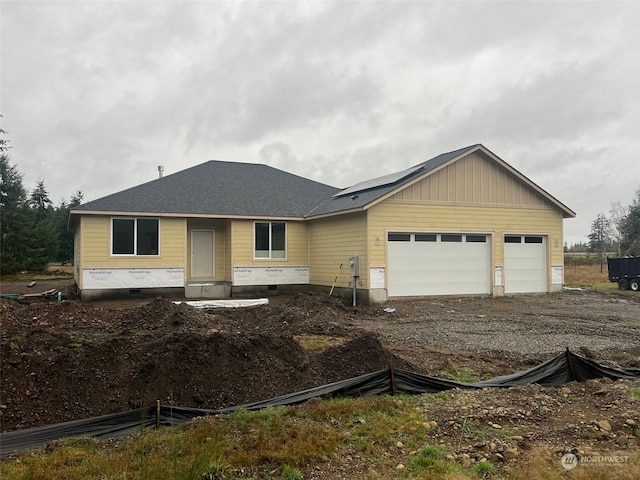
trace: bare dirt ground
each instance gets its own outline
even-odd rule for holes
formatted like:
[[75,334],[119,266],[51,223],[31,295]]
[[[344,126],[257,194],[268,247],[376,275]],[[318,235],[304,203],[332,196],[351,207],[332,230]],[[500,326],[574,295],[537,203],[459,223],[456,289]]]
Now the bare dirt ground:
[[[2,293],[36,293],[55,288],[63,292],[65,300],[32,298],[0,301],[2,324],[0,342],[1,377],[0,390],[1,431],[8,431],[122,411],[160,400],[164,404],[205,408],[218,408],[265,399],[388,367],[392,352],[396,367],[436,376],[485,378],[525,370],[569,348],[611,367],[640,368],[640,294],[601,293],[593,291],[566,291],[560,294],[496,298],[446,298],[394,301],[379,305],[353,307],[329,295],[272,296],[270,305],[256,308],[199,310],[166,299],[81,303],[73,299],[70,278],[38,280],[31,288],[27,282],[2,283]],[[451,391],[437,403],[426,399],[423,406],[425,418],[436,423],[435,438],[451,447],[455,458],[464,463],[482,460],[508,461],[528,449],[541,446],[560,451],[600,452],[627,451],[640,445],[640,401],[628,392],[640,392],[640,381],[612,381],[597,380],[555,389],[534,386],[476,391]],[[337,472],[353,473],[367,468],[347,453],[333,463]],[[473,428],[490,430],[474,441]]]

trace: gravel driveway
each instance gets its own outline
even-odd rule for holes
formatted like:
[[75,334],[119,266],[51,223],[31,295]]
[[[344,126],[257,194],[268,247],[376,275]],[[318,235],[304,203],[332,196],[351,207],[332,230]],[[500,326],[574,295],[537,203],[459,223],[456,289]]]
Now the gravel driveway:
[[378,332],[384,341],[392,344],[442,346],[456,349],[501,352],[530,356],[556,354],[568,348],[576,352],[582,347],[597,353],[626,353],[632,355],[640,355],[640,294],[603,293],[592,291],[566,291],[558,294],[494,298],[443,298],[421,301],[395,301],[385,304],[383,308],[396,308],[394,313],[382,313],[376,317],[359,316],[351,322],[355,326],[361,327]]

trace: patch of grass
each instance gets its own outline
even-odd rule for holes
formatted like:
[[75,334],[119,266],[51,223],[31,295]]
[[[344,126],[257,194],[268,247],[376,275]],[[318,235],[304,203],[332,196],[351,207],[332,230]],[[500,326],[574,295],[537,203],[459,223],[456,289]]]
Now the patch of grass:
[[1,478],[32,479],[64,478],[72,480],[89,478],[192,479],[198,480],[254,476],[258,478],[273,478],[276,471],[284,478],[301,478],[300,468],[330,460],[344,448],[350,448],[358,455],[381,461],[381,469],[396,467],[384,453],[396,450],[397,442],[402,441],[408,451],[417,450],[428,434],[423,414],[416,409],[418,397],[380,396],[375,397],[310,401],[301,406],[268,408],[257,412],[237,411],[230,415],[205,417],[178,427],[144,431],[120,441],[116,446],[85,439],[61,442],[51,449],[19,456],[16,460],[0,463]]
[[477,422],[470,420],[464,419],[458,423],[461,425],[461,433],[465,436],[471,438],[475,438],[480,437],[484,435],[483,431],[478,426]]
[[312,402],[304,410],[305,415],[309,415],[316,421],[329,423],[346,430],[343,436],[351,447],[359,454],[383,457],[383,453],[401,440],[409,450],[417,448],[417,442],[426,435],[430,428],[425,424],[423,415],[414,408],[416,397],[406,397],[401,395],[396,397],[382,396],[373,398],[343,399],[338,399],[328,402]]
[[592,288],[595,290],[605,292],[618,292],[624,294],[631,294],[636,293],[630,291],[620,292],[616,283],[608,281],[608,271],[605,263],[601,272],[599,263],[584,265],[574,265],[567,262],[567,258],[565,258],[564,283],[569,286],[574,287],[579,287]]
[[486,478],[491,476],[495,474],[497,470],[496,466],[490,461],[485,461],[483,462],[479,462],[474,464],[472,468],[475,473],[479,474],[482,478]]
[[611,360],[618,362],[624,362],[630,360],[632,357],[629,353],[625,352],[615,352],[610,355]]
[[515,434],[514,430],[510,427],[506,426],[503,426],[502,429],[497,430],[497,433],[501,436],[505,438],[510,438]]
[[282,476],[283,480],[302,480],[303,478],[301,471],[296,468],[285,465],[283,468],[282,472]]
[[[222,458],[218,457],[209,463],[209,465],[204,469],[205,471],[203,475],[201,476],[201,480],[219,480],[225,478],[225,473],[229,470],[230,466],[226,464]],[[199,469],[196,469],[196,476]]]
[[304,335],[298,335],[293,337],[305,350],[315,352],[321,352],[330,348],[345,344],[349,339],[345,337],[339,337],[320,335],[314,335],[306,334]]
[[640,388],[631,388],[627,390],[627,394],[632,398],[636,400],[640,400]]
[[592,359],[596,359],[596,355],[592,350],[585,346],[580,346],[578,350],[579,350],[580,355],[581,355],[586,358]]
[[439,405],[445,404],[450,401],[452,397],[450,392],[442,391],[444,392],[431,393],[423,394],[421,397],[421,404],[436,407]]
[[457,472],[462,473],[462,467],[454,461],[449,459],[445,458],[446,450],[443,446],[435,445],[425,445],[420,451],[418,455],[410,459],[408,465],[408,469],[411,473],[419,476],[419,478],[440,478],[452,476]]

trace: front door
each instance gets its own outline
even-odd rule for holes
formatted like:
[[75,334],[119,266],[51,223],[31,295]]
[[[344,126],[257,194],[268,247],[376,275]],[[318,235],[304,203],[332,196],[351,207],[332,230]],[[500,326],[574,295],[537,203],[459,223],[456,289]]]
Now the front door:
[[191,239],[191,278],[210,278],[215,276],[214,271],[215,258],[214,257],[214,240],[215,236],[213,230],[192,230]]

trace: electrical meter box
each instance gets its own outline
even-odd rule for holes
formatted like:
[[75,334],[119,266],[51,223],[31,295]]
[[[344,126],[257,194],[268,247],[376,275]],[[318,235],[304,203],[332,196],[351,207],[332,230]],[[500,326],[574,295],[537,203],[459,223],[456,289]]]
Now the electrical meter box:
[[353,257],[349,257],[349,265],[351,266],[352,272],[352,276],[356,277],[360,277],[359,270],[359,256],[355,256]]

